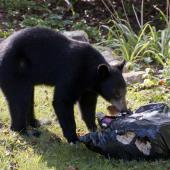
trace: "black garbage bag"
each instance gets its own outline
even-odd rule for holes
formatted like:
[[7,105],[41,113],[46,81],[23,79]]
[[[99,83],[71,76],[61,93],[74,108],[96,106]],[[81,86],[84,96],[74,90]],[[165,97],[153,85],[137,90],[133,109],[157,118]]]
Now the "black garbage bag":
[[115,117],[102,116],[99,113],[98,119],[101,129],[96,132],[92,132],[80,137],[80,141],[84,143],[88,148],[94,151],[104,155],[108,157],[112,157],[120,159],[129,159],[127,160],[136,159],[151,159],[166,158],[170,157],[170,111],[167,105],[160,103],[156,103],[154,104],[150,104],[143,106],[138,109],[133,113],[129,114],[122,114]]

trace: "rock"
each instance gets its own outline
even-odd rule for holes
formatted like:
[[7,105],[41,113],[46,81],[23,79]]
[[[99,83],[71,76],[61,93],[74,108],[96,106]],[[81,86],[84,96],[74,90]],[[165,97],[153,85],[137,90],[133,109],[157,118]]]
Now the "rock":
[[0,43],[5,39],[1,38],[0,38]]
[[121,61],[120,57],[115,57],[113,54],[113,50],[110,48],[109,47],[97,46],[94,45],[94,49],[95,47],[104,57],[109,64],[113,64],[114,62]]
[[[114,56],[112,51],[114,51],[110,48],[101,46],[93,46],[98,50],[99,50],[104,57],[107,62],[112,66],[114,66],[118,64],[122,61],[124,60],[124,58],[120,56]],[[126,62],[125,66],[124,67],[123,72],[125,73],[129,71],[129,62]]]
[[132,71],[128,73],[123,73],[124,78],[127,83],[128,84],[139,83],[143,81],[143,75],[146,73],[143,71],[135,71],[137,72]]
[[82,30],[77,30],[75,31],[63,31],[62,34],[63,34],[67,37],[80,41],[87,42],[89,42],[88,36],[86,32]]
[[102,54],[108,63],[110,63],[114,61],[115,61],[114,58],[112,51],[113,50],[107,47],[97,46],[95,48]]
[[119,63],[123,60],[123,57],[119,56],[114,56],[113,54],[113,50],[112,49],[108,47],[98,46],[94,46],[104,57],[107,62],[112,66],[114,66]]

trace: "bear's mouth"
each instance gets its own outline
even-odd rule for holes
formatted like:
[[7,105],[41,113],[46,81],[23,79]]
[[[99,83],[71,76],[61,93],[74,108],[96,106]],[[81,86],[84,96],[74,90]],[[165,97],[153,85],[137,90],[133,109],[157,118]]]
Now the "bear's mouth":
[[119,114],[123,115],[122,114],[124,115],[127,114],[131,114],[134,112],[130,110],[132,109],[127,109],[126,111],[122,112],[118,109],[117,108],[116,106],[111,105],[107,107],[107,109],[110,115],[115,116],[115,117],[121,115]]
[[119,108],[118,110],[115,106],[111,105],[107,107],[108,112],[109,110],[110,115],[116,116],[117,115],[120,113]]

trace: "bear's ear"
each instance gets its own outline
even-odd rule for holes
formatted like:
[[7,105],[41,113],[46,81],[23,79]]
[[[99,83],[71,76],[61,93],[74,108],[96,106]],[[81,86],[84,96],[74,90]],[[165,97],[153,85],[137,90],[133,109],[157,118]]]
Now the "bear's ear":
[[115,66],[118,68],[122,73],[123,71],[124,65],[126,64],[126,60],[123,60],[123,61]]
[[101,65],[98,65],[97,71],[99,75],[102,79],[106,78],[109,74],[110,73],[110,69],[108,65],[104,64],[99,64]]

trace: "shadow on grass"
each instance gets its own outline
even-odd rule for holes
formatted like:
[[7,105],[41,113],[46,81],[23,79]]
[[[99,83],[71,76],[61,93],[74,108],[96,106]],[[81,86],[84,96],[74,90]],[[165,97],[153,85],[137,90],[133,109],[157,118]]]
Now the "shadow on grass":
[[82,167],[86,169],[93,168],[94,164],[101,167],[103,163],[102,164],[103,157],[97,154],[90,151],[82,144],[77,144],[72,146],[59,138],[56,132],[56,134],[43,127],[40,128],[41,132],[41,136],[39,138],[33,137],[27,137],[25,136],[23,137],[29,146],[33,148],[35,153],[41,156],[41,160],[39,161],[45,162],[49,168],[64,169],[68,168],[69,166],[73,166],[74,168],[78,168]]

